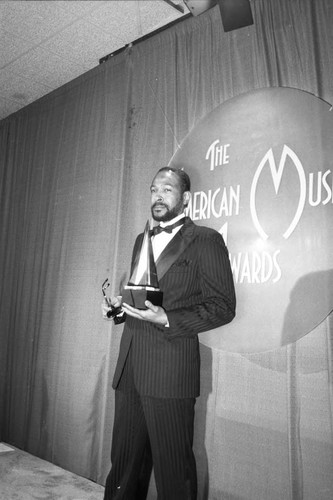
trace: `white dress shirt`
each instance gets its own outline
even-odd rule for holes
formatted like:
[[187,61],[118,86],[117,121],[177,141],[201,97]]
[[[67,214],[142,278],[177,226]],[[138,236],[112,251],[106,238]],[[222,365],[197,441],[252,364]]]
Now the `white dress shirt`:
[[[171,233],[163,231],[156,235],[152,237],[152,244],[154,257],[155,263],[164,249],[167,245],[177,233],[181,229],[182,225],[179,225],[173,229]],[[160,222],[160,227],[166,227],[173,224],[182,218],[185,218],[185,214],[182,213],[176,217],[169,221],[165,222]]]

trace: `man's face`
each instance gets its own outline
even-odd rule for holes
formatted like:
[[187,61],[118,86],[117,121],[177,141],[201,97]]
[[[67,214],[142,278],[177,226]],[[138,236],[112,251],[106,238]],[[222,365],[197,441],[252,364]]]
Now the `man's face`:
[[151,188],[151,210],[154,220],[166,222],[172,219],[183,212],[184,208],[184,199],[187,195],[181,193],[181,189],[178,177],[173,171],[163,171],[158,173],[152,182]]

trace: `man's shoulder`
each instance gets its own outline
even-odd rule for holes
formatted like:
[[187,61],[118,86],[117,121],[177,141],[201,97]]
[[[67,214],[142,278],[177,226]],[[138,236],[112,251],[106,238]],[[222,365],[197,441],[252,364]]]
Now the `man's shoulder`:
[[219,232],[212,228],[204,225],[199,225],[191,221],[193,223],[194,227],[194,232],[198,235],[204,237],[216,237],[220,238],[221,236],[221,234]]
[[195,227],[195,231],[199,234],[208,235],[212,235],[219,234],[216,230],[210,227],[203,225],[199,225],[194,223]]
[[224,240],[221,234],[216,230],[210,227],[203,225],[199,225],[191,221],[193,225],[193,233],[194,237],[198,242],[207,241],[207,242],[212,241],[217,242],[217,243],[222,245],[223,246],[225,245]]

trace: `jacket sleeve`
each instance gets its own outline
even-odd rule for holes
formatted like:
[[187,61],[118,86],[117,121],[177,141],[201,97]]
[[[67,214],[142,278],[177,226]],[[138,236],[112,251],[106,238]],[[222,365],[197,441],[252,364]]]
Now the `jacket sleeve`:
[[166,311],[168,317],[169,327],[164,329],[166,335],[170,340],[174,338],[187,336],[193,336],[199,333],[210,330],[231,322],[235,315],[236,302],[234,284],[228,252],[227,248],[222,237],[217,231],[207,237],[200,239],[198,262],[198,276],[201,292],[198,300],[194,305]]

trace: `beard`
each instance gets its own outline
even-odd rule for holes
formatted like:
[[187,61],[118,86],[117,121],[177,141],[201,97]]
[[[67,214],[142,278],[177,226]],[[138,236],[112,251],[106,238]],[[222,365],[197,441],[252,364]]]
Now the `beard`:
[[[171,208],[167,205],[164,203],[159,203],[157,202],[152,205],[151,210],[152,216],[155,221],[160,222],[168,222],[182,213],[184,209],[184,206],[182,200],[172,208]],[[162,213],[156,213],[154,209],[158,208],[156,207],[160,207],[164,209]]]

